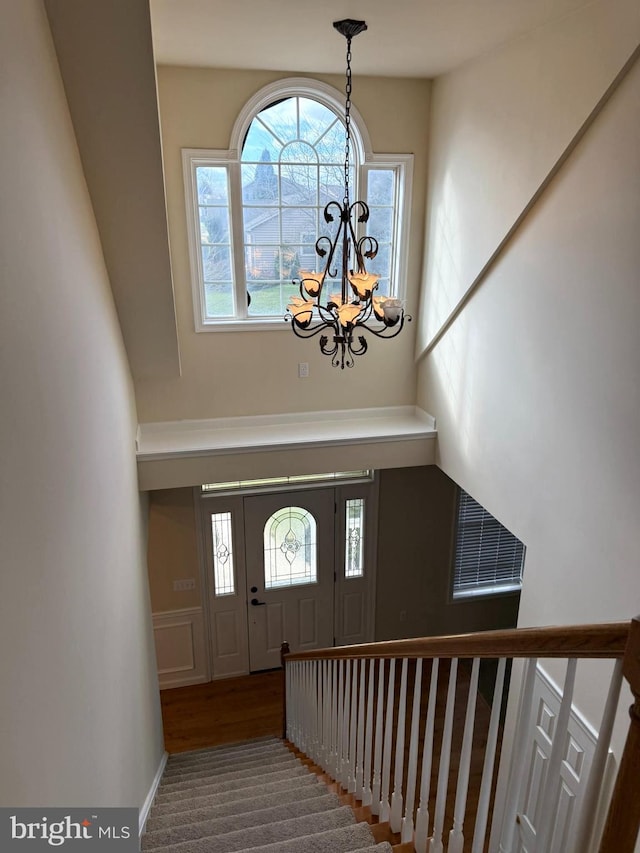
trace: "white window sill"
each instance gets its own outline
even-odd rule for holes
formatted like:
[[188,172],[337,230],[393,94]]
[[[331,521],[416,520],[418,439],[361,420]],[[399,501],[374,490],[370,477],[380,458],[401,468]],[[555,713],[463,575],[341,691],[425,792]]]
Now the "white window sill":
[[[283,317],[269,319],[248,319],[217,320],[199,324],[196,329],[197,333],[241,332],[246,332],[265,331],[276,332],[287,331],[291,334],[291,321],[285,321]],[[384,330],[384,323],[372,322],[369,329],[376,331]],[[362,332],[366,334],[367,330],[363,328]]]

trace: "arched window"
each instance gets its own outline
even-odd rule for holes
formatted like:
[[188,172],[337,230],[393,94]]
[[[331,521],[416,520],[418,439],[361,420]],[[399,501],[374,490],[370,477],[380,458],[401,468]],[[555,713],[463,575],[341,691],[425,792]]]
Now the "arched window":
[[[196,331],[225,328],[287,328],[282,321],[289,299],[299,291],[292,283],[302,269],[321,270],[323,261],[315,253],[315,242],[322,234],[331,235],[336,226],[325,222],[322,213],[328,201],[341,200],[344,193],[344,158],[345,140],[343,96],[331,87],[306,79],[279,81],[264,88],[249,101],[235,123],[229,152],[184,149],[183,154],[193,287]],[[352,108],[352,198],[363,197],[372,210],[367,231],[379,240],[379,254],[367,268],[380,275],[380,294],[404,296],[406,240],[412,155],[372,155],[368,135],[357,109]]]
[[264,530],[264,589],[270,589],[317,583],[317,527],[315,517],[308,511],[299,507],[285,507],[278,510],[267,520]]

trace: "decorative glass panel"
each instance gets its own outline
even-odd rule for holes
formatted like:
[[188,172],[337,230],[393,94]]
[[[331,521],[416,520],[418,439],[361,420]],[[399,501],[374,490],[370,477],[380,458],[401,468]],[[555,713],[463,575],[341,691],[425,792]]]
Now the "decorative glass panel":
[[345,578],[351,578],[364,577],[364,498],[346,500],[345,547]]
[[212,532],[212,543],[214,575],[214,593],[216,597],[235,594],[235,580],[234,573],[231,512],[211,514]]
[[265,589],[270,589],[315,583],[317,579],[317,551],[316,520],[312,514],[300,507],[286,507],[277,511],[267,520],[264,530],[264,561]]

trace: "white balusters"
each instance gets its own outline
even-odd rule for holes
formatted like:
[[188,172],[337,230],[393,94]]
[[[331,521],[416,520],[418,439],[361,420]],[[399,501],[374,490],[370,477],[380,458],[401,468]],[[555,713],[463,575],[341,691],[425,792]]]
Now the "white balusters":
[[377,688],[376,718],[375,735],[373,780],[372,785],[372,796],[371,809],[373,815],[379,815],[380,811],[382,760],[383,713],[384,691],[384,659],[381,658],[379,662],[379,672]]
[[505,804],[503,828],[499,849],[499,853],[511,853],[516,825],[516,814],[522,785],[526,768],[525,750],[529,733],[532,710],[532,697],[537,663],[537,659],[531,658],[527,660],[513,744],[511,769]]
[[480,658],[474,658],[473,663],[467,702],[464,731],[457,782],[453,826],[449,836],[448,853],[463,853],[464,842],[463,827],[466,808],[475,718],[478,681]]
[[392,832],[400,832],[402,825],[403,800],[402,789],[404,762],[404,752],[407,684],[407,677],[408,659],[404,658],[402,662],[401,679],[398,716],[396,734],[396,740],[393,794],[391,798],[390,825]]
[[417,659],[416,664],[413,698],[408,767],[407,785],[405,805],[405,815],[402,821],[401,832],[401,842],[405,843],[413,841],[414,823],[414,812],[418,759],[420,710],[421,702],[422,670],[423,659]]
[[350,767],[350,758],[349,754],[350,742],[350,715],[351,693],[351,668],[352,662],[349,658],[346,663],[344,686],[343,727],[343,749],[340,775],[338,779],[344,788],[348,790]]
[[348,780],[347,789],[349,793],[354,793],[356,789],[356,756],[357,734],[356,730],[357,722],[358,692],[358,683],[357,679],[358,661],[354,659],[352,663],[351,697],[350,718],[350,726]]
[[434,723],[437,698],[437,689],[439,665],[439,661],[436,657],[432,662],[431,680],[423,749],[420,794],[420,805],[417,812],[414,845],[416,853],[426,853],[428,844],[429,824],[429,803],[431,772],[433,752]]
[[574,657],[567,661],[567,669],[560,708],[557,719],[548,767],[541,807],[536,822],[536,834],[535,853],[547,853],[553,827],[553,820],[554,808],[558,800],[561,782],[560,770],[566,749],[566,739],[573,695],[577,661]]
[[443,846],[442,837],[444,826],[444,818],[448,786],[450,757],[457,678],[458,661],[456,657],[451,660],[445,717],[440,757],[433,834],[429,841],[429,853],[443,853]]
[[336,762],[333,776],[336,781],[340,781],[342,768],[344,715],[343,716],[344,698],[344,680],[345,660],[340,660],[338,666],[338,701],[336,710],[337,724],[337,737]]
[[372,762],[373,740],[373,717],[374,695],[375,669],[375,659],[371,658],[369,662],[369,667],[367,697],[366,724],[365,735],[364,765],[362,794],[362,803],[365,807],[371,805],[372,798],[371,785]]
[[363,801],[364,763],[365,712],[365,685],[366,663],[364,659],[359,662],[360,674],[358,697],[357,738],[356,747],[355,793],[357,799]]
[[590,843],[593,832],[599,797],[604,776],[610,741],[618,705],[623,675],[623,660],[619,659],[615,663],[595,749],[585,793],[573,850],[577,853],[590,849]]
[[396,660],[392,658],[390,662],[386,709],[384,724],[384,741],[380,803],[380,821],[388,821],[390,816],[390,803],[389,799],[393,724],[395,676],[395,668]]
[[506,659],[503,658],[499,660],[494,690],[490,721],[485,752],[483,771],[476,818],[472,849],[471,853],[483,853],[490,802],[493,773],[497,743],[498,731],[504,685]]
[[338,672],[339,662],[336,660],[331,660],[331,697],[332,701],[331,708],[331,751],[328,772],[336,779],[336,774],[338,747],[338,709],[339,705],[338,686]]

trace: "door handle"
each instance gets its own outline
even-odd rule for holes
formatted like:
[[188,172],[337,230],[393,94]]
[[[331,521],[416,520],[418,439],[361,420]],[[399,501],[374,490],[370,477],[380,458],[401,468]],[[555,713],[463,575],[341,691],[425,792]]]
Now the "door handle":
[[257,598],[252,598],[250,602],[252,606],[257,606],[266,605],[266,602],[259,601]]

